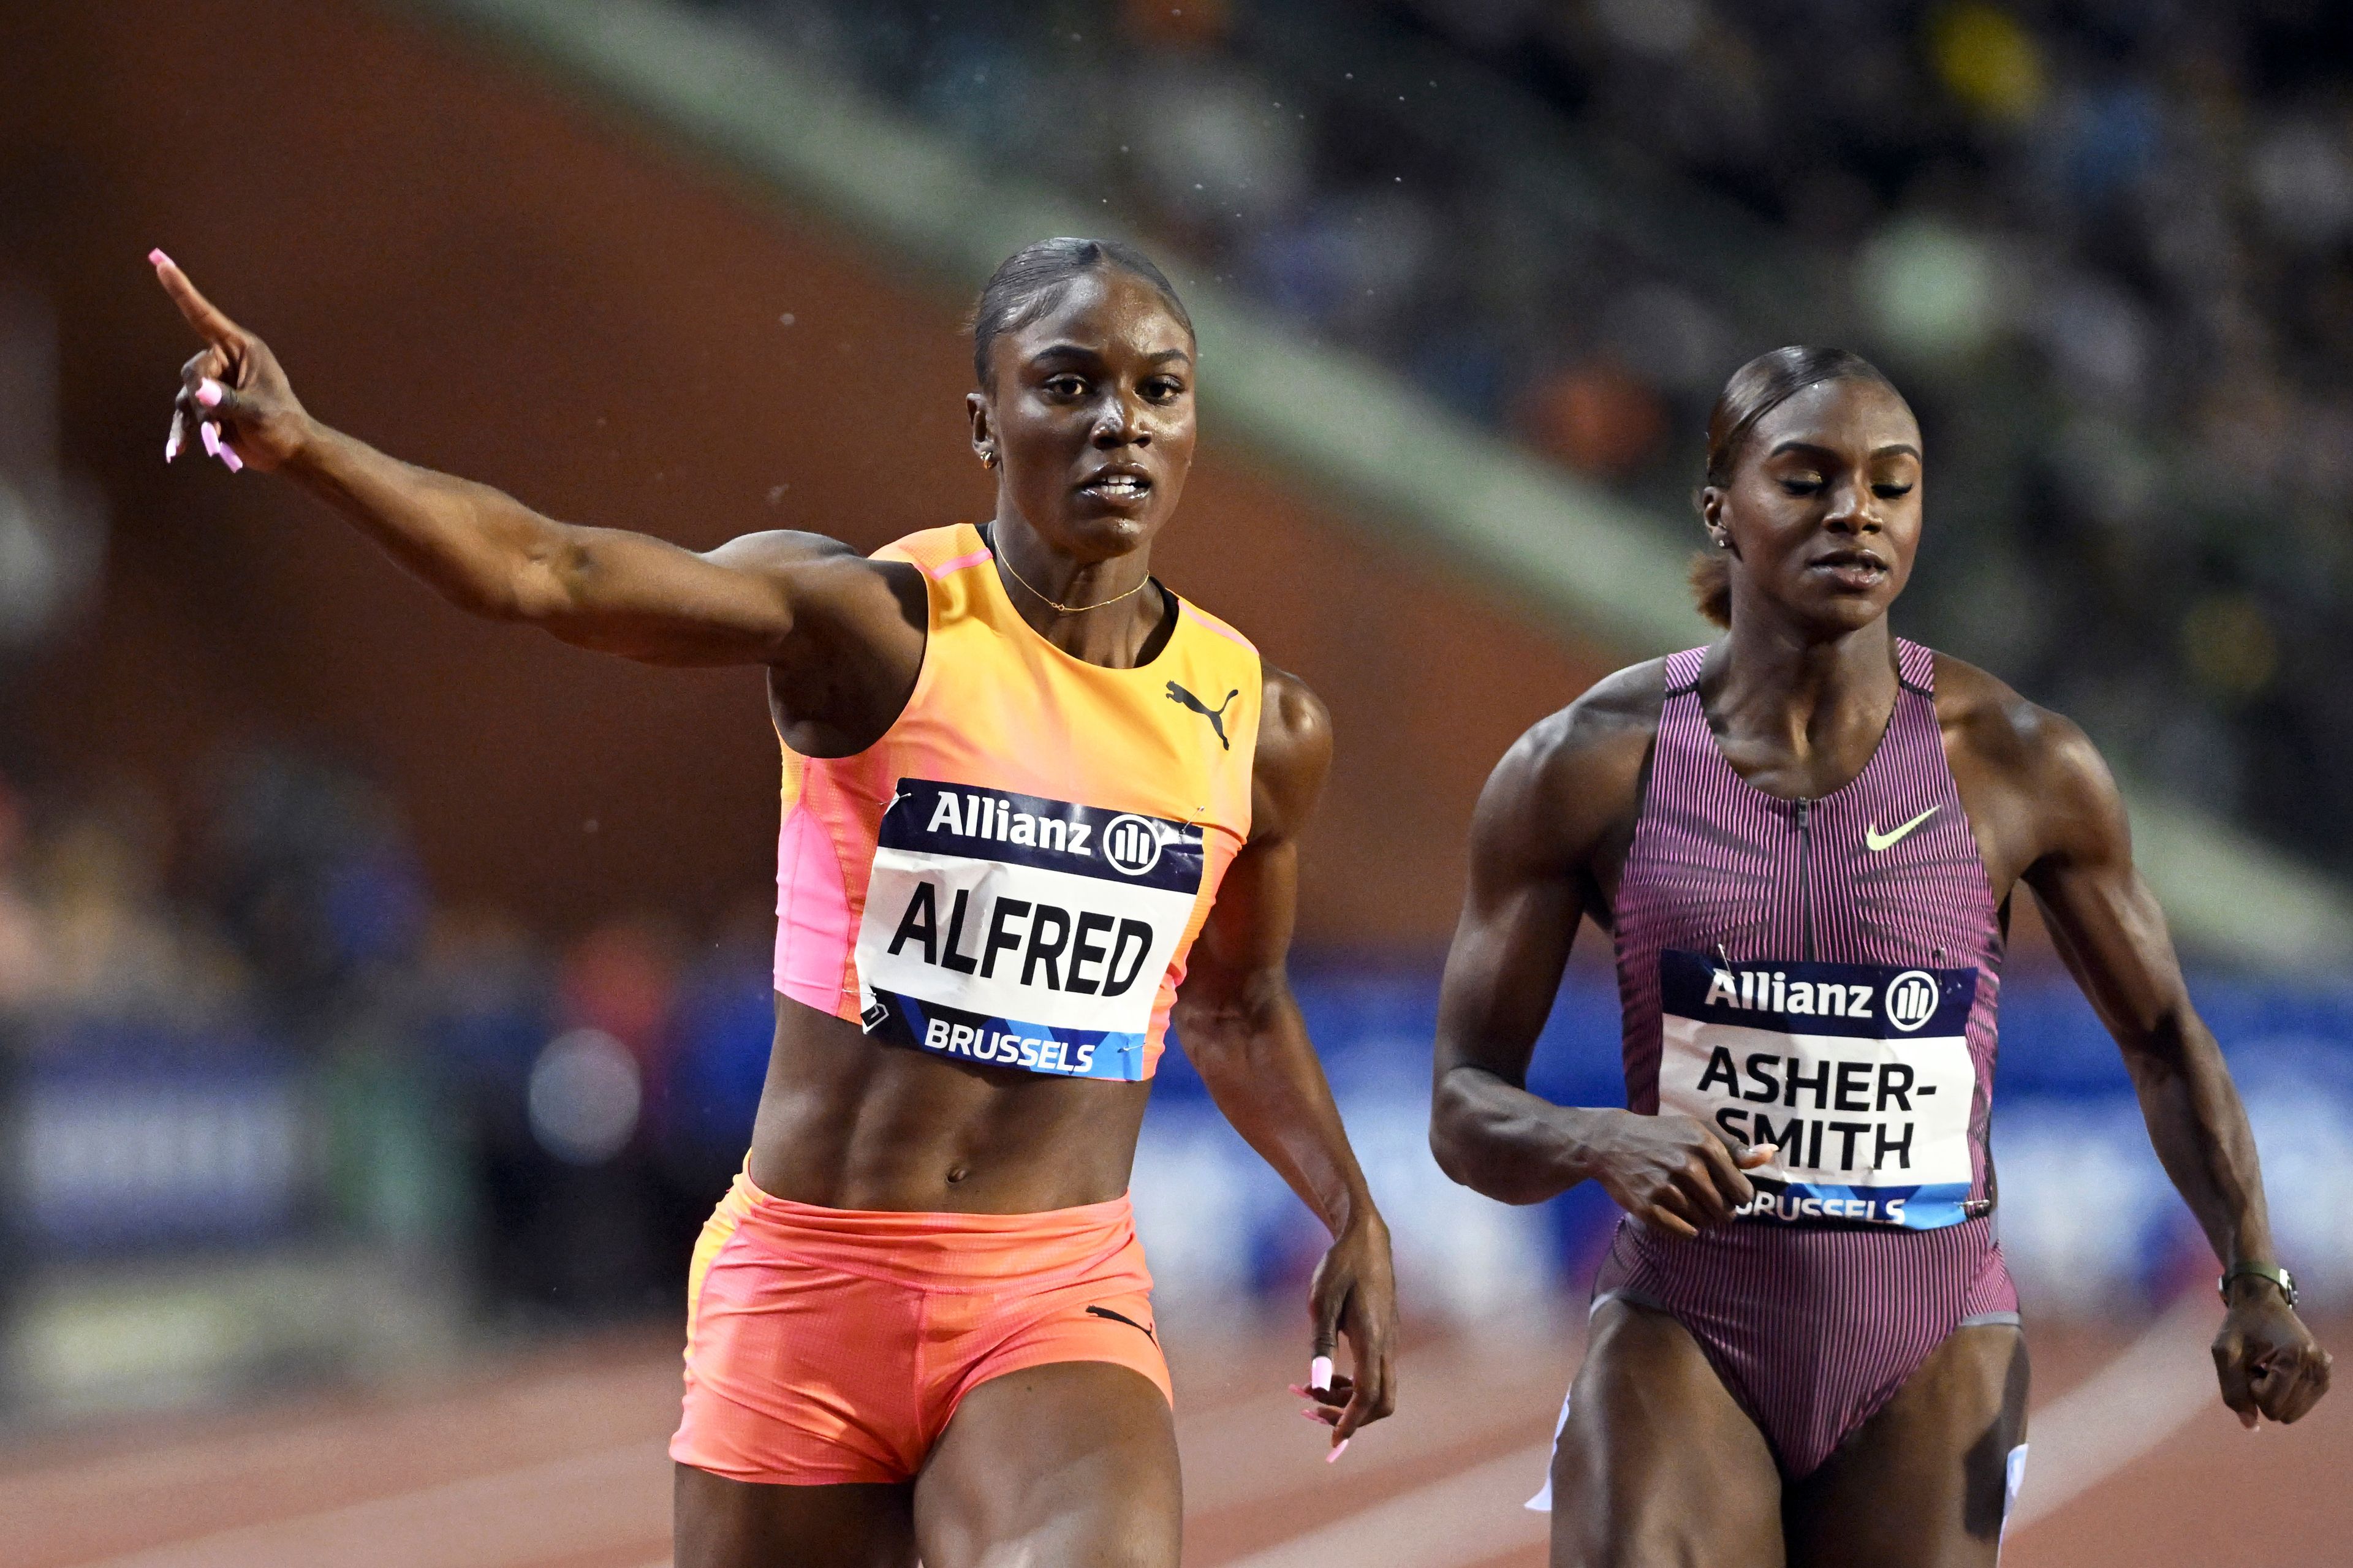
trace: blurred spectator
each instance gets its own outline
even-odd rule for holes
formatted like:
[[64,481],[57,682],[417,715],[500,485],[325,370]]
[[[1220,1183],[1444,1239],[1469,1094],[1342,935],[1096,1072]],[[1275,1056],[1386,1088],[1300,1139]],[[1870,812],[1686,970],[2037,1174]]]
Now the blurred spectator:
[[387,967],[411,956],[421,928],[425,900],[417,869],[381,795],[354,777],[291,753],[259,747],[224,758],[217,770],[201,857],[206,889],[228,931],[258,972],[267,998],[299,1022],[316,1025],[337,1010],[360,1004],[365,987]]
[[1653,453],[1665,433],[1665,409],[1651,387],[1610,357],[1603,356],[1567,368],[1531,390],[1525,417],[1535,444],[1580,471],[1606,479],[1636,471]]

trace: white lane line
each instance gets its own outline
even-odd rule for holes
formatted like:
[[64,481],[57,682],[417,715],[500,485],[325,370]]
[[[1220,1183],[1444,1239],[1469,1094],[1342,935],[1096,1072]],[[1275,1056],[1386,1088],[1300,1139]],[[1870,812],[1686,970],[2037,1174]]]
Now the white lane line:
[[103,1561],[90,1568],[508,1568],[668,1533],[670,1498],[667,1440],[635,1443],[305,1514],[243,1526]]
[[1224,1568],[1329,1568],[1336,1563],[1366,1563],[1384,1568],[1459,1568],[1486,1560],[1514,1547],[1544,1541],[1549,1523],[1520,1506],[1535,1478],[1549,1463],[1550,1444],[1537,1444],[1401,1493],[1354,1515],[1226,1564]]
[[2014,1531],[2030,1526],[2158,1447],[2219,1395],[2208,1347],[2213,1332],[2216,1309],[2198,1291],[2184,1297],[2100,1371],[2031,1415],[2028,1436],[2032,1447],[2022,1490],[2007,1527]]

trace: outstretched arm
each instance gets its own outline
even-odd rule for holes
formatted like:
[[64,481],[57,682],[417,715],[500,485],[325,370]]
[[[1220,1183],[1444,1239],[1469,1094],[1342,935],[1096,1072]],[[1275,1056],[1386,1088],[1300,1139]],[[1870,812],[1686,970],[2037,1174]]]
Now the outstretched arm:
[[1296,912],[1297,844],[1327,774],[1332,746],[1328,718],[1321,703],[1293,677],[1269,669],[1256,755],[1250,839],[1228,868],[1193,952],[1175,1008],[1179,1037],[1221,1112],[1330,1227],[1335,1240],[1317,1269],[1311,1291],[1314,1357],[1327,1359],[1341,1334],[1352,1346],[1354,1376],[1332,1379],[1321,1391],[1335,1452],[1362,1424],[1388,1415],[1394,1407],[1395,1292],[1388,1233],[1359,1168],[1288,981],[1285,961]]
[[1736,1152],[1719,1131],[1688,1116],[1555,1105],[1525,1089],[1527,1067],[1555,998],[1579,920],[1599,902],[1595,865],[1630,832],[1641,765],[1655,722],[1656,665],[1623,673],[1526,733],[1499,763],[1482,795],[1473,824],[1469,887],[1443,980],[1435,1056],[1430,1142],[1439,1165],[1456,1181],[1508,1204],[1537,1204],[1589,1177],[1640,1222],[1671,1236],[1691,1238],[1703,1226],[1726,1224],[1754,1191],[1743,1172],[1770,1158],[1770,1147]]
[[[2089,741],[2071,722],[2036,710],[2030,750],[2031,797],[2042,803],[2044,847],[2022,877],[2038,899],[2060,955],[2122,1050],[2158,1155],[2226,1268],[2242,1262],[2276,1263],[2254,1139],[2217,1042],[2191,1005],[2162,911],[2133,864],[2128,824],[2115,783]],[[2250,1428],[2263,1416],[2284,1422],[2298,1418],[2327,1390],[2331,1363],[2270,1279],[2242,1274],[2231,1281],[2228,1313],[2213,1349],[2224,1399]]]
[[161,283],[206,346],[185,365],[166,457],[200,441],[233,465],[280,471],[350,519],[396,560],[462,609],[489,617],[534,624],[570,643],[658,664],[701,665],[787,663],[799,643],[821,641],[837,652],[865,640],[893,662],[920,660],[921,631],[909,626],[882,569],[837,542],[808,534],[751,535],[702,554],[629,531],[567,524],[540,514],[496,489],[404,463],[314,420],[301,405],[269,348],[208,301],[162,252],[151,257]]

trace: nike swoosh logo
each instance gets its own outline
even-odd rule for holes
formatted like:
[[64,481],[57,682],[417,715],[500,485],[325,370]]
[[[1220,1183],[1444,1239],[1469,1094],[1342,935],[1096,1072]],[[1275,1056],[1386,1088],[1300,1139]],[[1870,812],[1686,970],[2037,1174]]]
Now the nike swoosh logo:
[[1114,1310],[1099,1305],[1089,1305],[1084,1310],[1087,1314],[1119,1322],[1143,1332],[1156,1345],[1156,1336],[1152,1327],[1138,1321]]
[[1914,818],[1884,835],[1881,834],[1874,826],[1867,826],[1864,837],[1867,848],[1873,852],[1879,852],[1890,847],[1906,837],[1941,809],[1941,805],[1933,805]]

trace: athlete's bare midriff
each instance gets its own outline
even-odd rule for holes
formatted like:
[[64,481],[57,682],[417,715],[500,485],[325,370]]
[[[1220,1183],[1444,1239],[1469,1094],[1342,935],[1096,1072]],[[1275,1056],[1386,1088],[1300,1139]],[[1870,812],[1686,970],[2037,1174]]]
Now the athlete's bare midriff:
[[869,1039],[855,1024],[778,995],[776,1028],[748,1161],[751,1181],[771,1195],[836,1209],[1007,1214],[1040,1212],[1113,1200],[1126,1191],[1150,1083],[1062,1079],[947,1059]]

